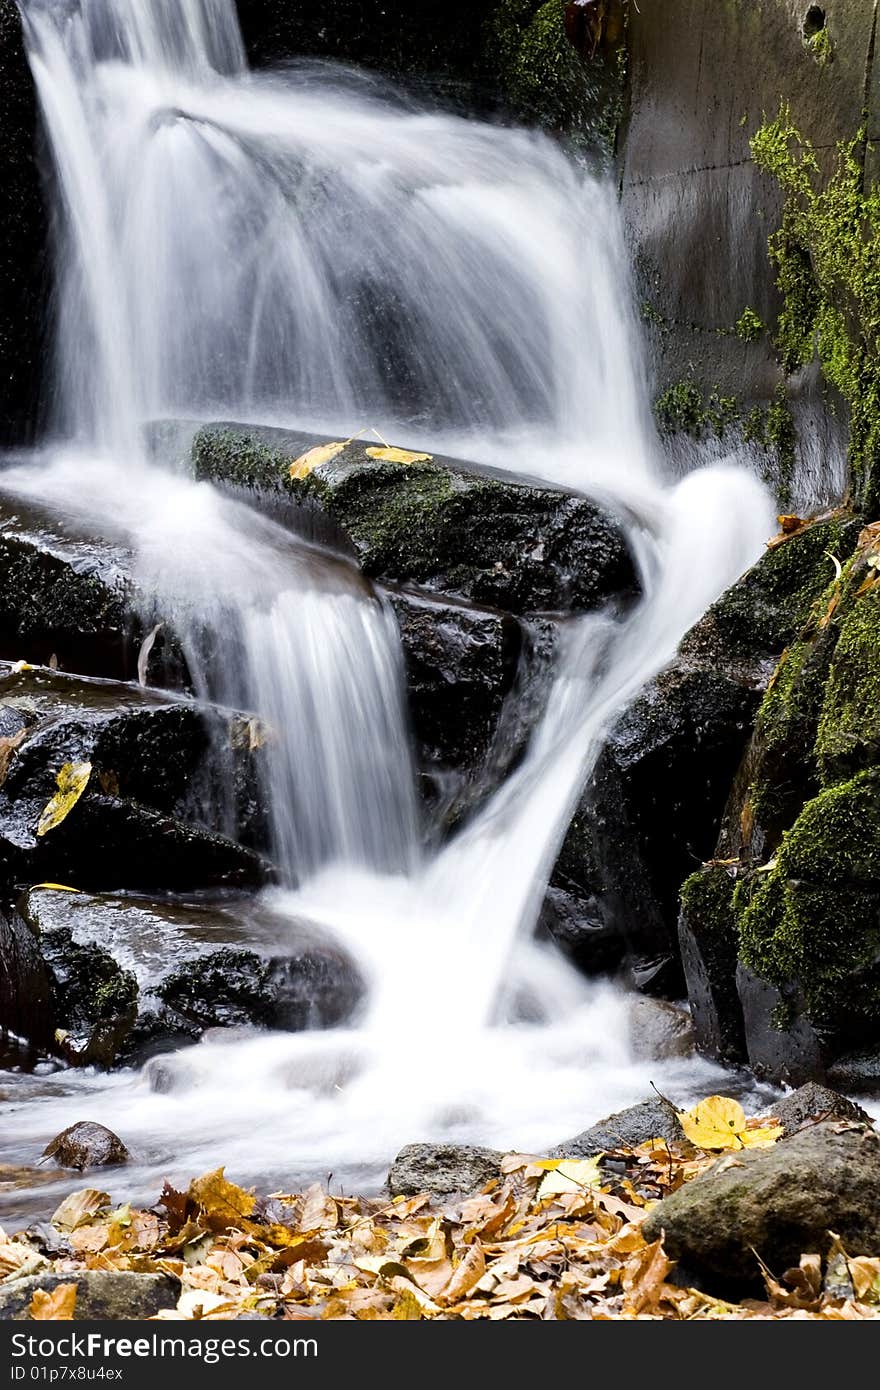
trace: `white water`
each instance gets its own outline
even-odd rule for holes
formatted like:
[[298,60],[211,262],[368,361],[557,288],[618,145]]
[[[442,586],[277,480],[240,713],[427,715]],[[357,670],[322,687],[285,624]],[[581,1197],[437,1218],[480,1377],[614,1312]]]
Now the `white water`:
[[[321,923],[357,957],[371,988],[358,1025],[328,1033],[215,1038],[161,1062],[164,1090],[154,1090],[156,1063],[141,1076],[20,1078],[1,1154],[33,1155],[64,1124],[87,1115],[111,1123],[144,1162],[143,1183],[224,1161],[238,1175],[376,1171],[404,1141],[444,1135],[539,1149],[645,1093],[650,1079],[684,1093],[713,1084],[706,1063],[638,1063],[630,1045],[627,999],[610,986],[585,983],[556,955],[529,942],[544,887],[569,818],[611,719],[671,657],[681,635],[758,553],[772,521],[768,498],[750,475],[732,464],[713,466],[672,487],[663,479],[650,423],[613,194],[544,137],[413,109],[374,80],[321,67],[270,78],[246,73],[230,0],[86,0],[62,6],[23,0],[30,50],[56,166],[61,283],[55,406],[59,446],[4,475],[2,486],[133,546],[138,580],[184,633],[205,694],[257,711],[274,729],[273,813],[277,855],[297,890],[273,895],[280,942],[291,916]],[[320,424],[332,439],[372,424],[402,443],[420,443],[572,485],[619,510],[643,572],[645,599],[625,621],[595,614],[572,627],[545,713],[522,765],[469,827],[433,858],[421,858],[394,625],[355,576],[214,491],[148,464],[140,448],[140,424],[164,414]],[[541,1024],[509,1022],[516,981],[526,982]],[[198,628],[215,633],[214,655],[196,662]]]

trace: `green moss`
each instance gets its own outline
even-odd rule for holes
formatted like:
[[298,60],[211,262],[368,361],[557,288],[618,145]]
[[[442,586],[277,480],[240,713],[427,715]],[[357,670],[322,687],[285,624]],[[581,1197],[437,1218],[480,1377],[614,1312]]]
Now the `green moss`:
[[681,905],[687,917],[688,927],[701,942],[706,936],[720,942],[735,941],[735,921],[733,910],[734,880],[725,868],[715,865],[711,865],[698,870],[685,881],[680,892]]
[[815,744],[815,755],[823,784],[830,785],[880,760],[880,590],[879,586],[855,598],[842,620],[822,704]]
[[873,769],[824,791],[808,802],[784,839],[769,870],[753,874],[736,889],[735,901],[740,937],[740,958],[750,970],[779,988],[795,980],[802,988],[807,1014],[817,1028],[851,1034],[880,1020],[880,821],[880,771]]
[[713,605],[708,615],[732,657],[757,653],[775,657],[792,642],[810,618],[814,604],[819,603],[835,573],[830,554],[844,561],[854,549],[861,524],[844,514],[803,529],[765,552],[757,564]]
[[794,126],[784,106],[776,120],[763,125],[751,142],[752,154],[758,166],[774,176],[787,194],[780,227],[768,244],[784,305],[775,332],[775,344],[787,372],[818,358],[826,379],[840,391],[850,406],[849,458],[857,500],[865,510],[874,512],[880,502],[880,237],[880,188],[864,189],[864,132],[839,146],[836,172],[824,181],[814,151]]
[[834,60],[834,44],[829,30],[826,25],[815,33],[805,38],[805,45],[819,66],[823,68]]
[[138,997],[138,987],[135,977],[129,972],[120,969],[96,987],[92,995],[92,1009],[95,1017],[101,1019],[113,1018],[126,1013],[135,1005]]
[[686,433],[698,439],[708,432],[722,438],[726,430],[738,421],[740,412],[736,397],[720,396],[715,389],[706,396],[694,380],[683,380],[668,387],[655,401],[654,410],[659,428],[665,434]]
[[565,34],[565,0],[499,0],[486,27],[486,48],[497,74],[502,93],[519,118],[550,129],[562,131],[609,154],[613,151],[617,129],[623,114],[623,96],[626,80],[627,51],[625,44],[615,42],[592,57],[581,56]]
[[748,306],[743,312],[736,324],[734,330],[736,336],[746,342],[754,342],[758,340],[765,330],[765,326],[759,315]]

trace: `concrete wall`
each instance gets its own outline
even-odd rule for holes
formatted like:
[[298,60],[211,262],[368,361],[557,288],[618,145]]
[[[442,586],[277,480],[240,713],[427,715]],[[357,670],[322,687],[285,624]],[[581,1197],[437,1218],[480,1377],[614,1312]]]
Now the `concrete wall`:
[[[837,141],[855,136],[869,107],[869,136],[880,135],[880,63],[876,60],[877,0],[828,0],[821,6],[832,53],[826,62],[803,35],[821,19],[807,0],[637,0],[630,0],[628,22],[629,70],[628,114],[618,145],[622,205],[636,265],[638,287],[654,348],[657,392],[677,380],[692,378],[706,389],[740,397],[745,404],[769,400],[783,379],[767,336],[754,343],[743,342],[730,331],[748,305],[771,324],[779,307],[772,268],[767,258],[767,236],[777,226],[781,204],[776,184],[759,173],[750,159],[749,140],[766,116],[775,116],[783,99],[789,103],[795,122],[824,155],[829,170],[834,165]],[[819,455],[839,446],[838,434],[823,408],[816,373],[807,371],[785,385],[799,418],[805,469],[822,467]],[[869,175],[880,169],[874,149],[869,151]]]

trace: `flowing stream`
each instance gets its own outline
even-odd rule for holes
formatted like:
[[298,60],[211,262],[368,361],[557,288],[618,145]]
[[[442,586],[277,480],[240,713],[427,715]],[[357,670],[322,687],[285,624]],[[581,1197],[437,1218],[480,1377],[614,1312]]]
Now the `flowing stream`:
[[[136,1156],[142,1190],[223,1162],[238,1179],[274,1178],[289,1184],[332,1171],[345,1183],[373,1182],[402,1142],[442,1137],[540,1149],[646,1093],[651,1078],[682,1095],[711,1088],[719,1073],[703,1061],[640,1062],[631,1047],[629,1001],[615,986],[587,982],[532,936],[545,885],[571,814],[611,721],[672,655],[682,634],[757,555],[773,521],[769,499],[749,472],[732,461],[667,481],[653,432],[614,192],[547,137],[418,108],[376,78],[326,65],[299,65],[274,75],[248,72],[231,0],[19,0],[51,150],[58,279],[52,443],[3,471],[2,492],[35,500],[83,530],[124,541],[134,552],[135,577],[183,636],[202,696],[258,713],[278,734],[271,792],[275,855],[290,886],[264,895],[280,941],[295,919],[319,924],[357,959],[370,991],[356,1024],[323,1032],[213,1036],[155,1066],[108,1076],[68,1072],[0,1077],[5,1102],[0,1161],[33,1159],[51,1135],[77,1118],[99,1118],[121,1133]],[[357,575],[249,509],[146,455],[142,427],[158,418],[249,419],[319,430],[330,440],[372,426],[395,440],[543,478],[593,496],[621,516],[643,577],[644,598],[629,615],[595,614],[569,625],[546,707],[521,764],[481,813],[439,852],[422,850],[398,638],[392,617]],[[200,658],[195,631],[214,633],[221,656]],[[527,1023],[510,1003],[522,986],[533,1001]]]

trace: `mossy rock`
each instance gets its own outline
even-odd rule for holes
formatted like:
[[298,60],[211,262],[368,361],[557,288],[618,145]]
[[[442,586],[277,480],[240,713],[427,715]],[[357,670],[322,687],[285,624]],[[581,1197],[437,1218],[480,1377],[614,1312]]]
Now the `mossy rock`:
[[[857,592],[842,619],[821,706],[815,743],[815,755],[823,785],[830,785],[880,760],[880,588],[879,583],[863,594]],[[857,575],[865,575],[862,567]]]
[[619,524],[586,498],[543,484],[514,479],[500,471],[436,457],[409,463],[388,463],[370,456],[365,443],[353,441],[303,479],[289,476],[292,462],[324,440],[265,428],[220,424],[203,427],[194,440],[192,456],[195,475],[252,496],[299,531],[313,534],[323,521],[323,538],[350,547],[367,577],[388,582],[410,582],[517,614],[549,610],[591,610],[612,597],[631,598],[637,586],[632,558]]
[[757,662],[776,661],[809,619],[811,610],[835,576],[831,555],[844,562],[854,551],[862,522],[844,511],[831,517],[812,523],[767,550],[760,560],[709,609],[707,614],[682,643],[682,653],[720,661],[726,666],[745,662],[754,668]]
[[771,864],[749,875],[737,888],[735,901],[740,937],[740,959],[755,975],[782,990],[796,981],[803,995],[805,1014],[818,1030],[831,1038],[838,1052],[876,1036],[880,1018],[880,769],[871,769],[824,791],[805,805]]
[[718,865],[710,865],[688,877],[681,891],[681,915],[679,921],[679,940],[697,1048],[706,1055],[725,1060],[742,1060],[746,1054],[743,1022],[735,987],[738,941],[733,903],[735,879],[729,869]]

